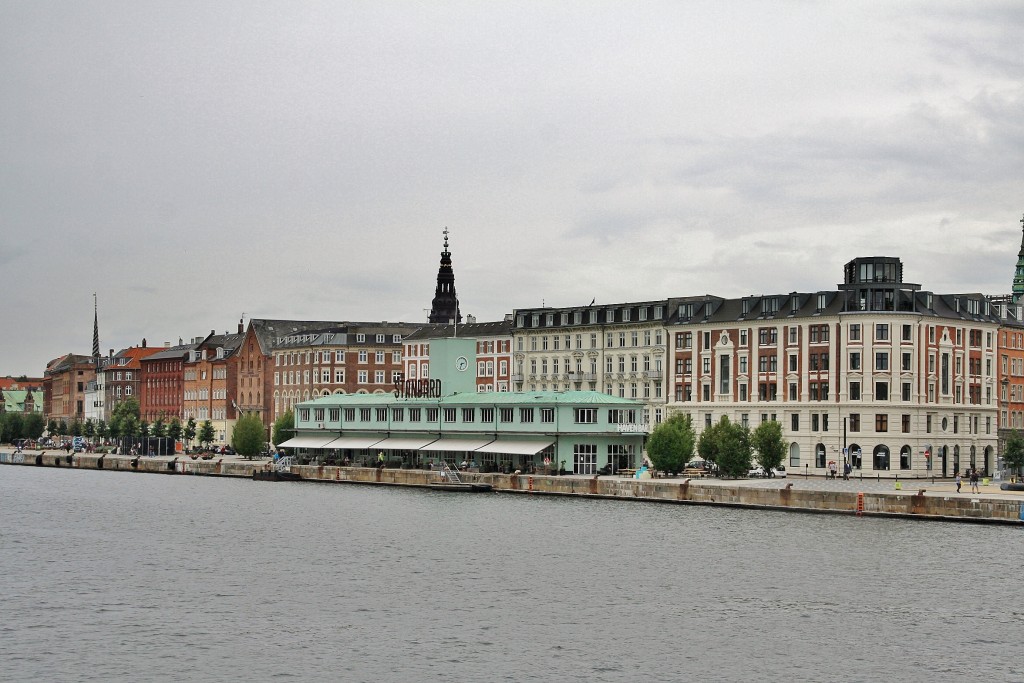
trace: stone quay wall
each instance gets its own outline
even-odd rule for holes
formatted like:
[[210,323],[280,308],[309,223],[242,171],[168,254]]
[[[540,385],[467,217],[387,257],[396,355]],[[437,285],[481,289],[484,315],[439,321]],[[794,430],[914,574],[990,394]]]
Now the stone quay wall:
[[[993,496],[952,496],[911,491],[876,492],[822,491],[794,488],[789,483],[776,487],[746,486],[742,483],[710,482],[682,478],[637,480],[628,478],[464,473],[460,477],[466,482],[490,484],[496,491],[522,494],[580,496],[593,498],[725,506],[763,509],[879,516],[1024,525],[1024,499]],[[55,453],[0,454],[0,464],[168,474],[251,478],[255,470],[268,468],[268,462],[219,458],[204,460],[180,456],[174,458],[76,454],[70,455]],[[425,487],[438,483],[437,473],[423,470],[386,469],[309,465],[292,467],[291,471],[306,481],[417,487]]]

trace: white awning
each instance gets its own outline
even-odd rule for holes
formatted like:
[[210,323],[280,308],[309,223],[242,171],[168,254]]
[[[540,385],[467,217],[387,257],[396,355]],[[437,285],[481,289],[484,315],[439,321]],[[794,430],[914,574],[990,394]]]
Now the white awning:
[[498,439],[476,450],[480,453],[489,453],[531,455],[536,454],[555,443],[551,440],[543,441],[532,441],[505,439]]
[[386,449],[397,450],[419,450],[437,439],[432,437],[426,438],[422,437],[418,438],[402,438],[395,437],[382,440],[373,444],[374,449],[382,450]]
[[304,435],[296,436],[280,444],[276,444],[278,448],[324,448],[330,442],[337,438],[337,434],[323,434],[321,435]]
[[474,451],[491,442],[492,438],[477,439],[442,438],[418,449],[422,451]]
[[327,447],[333,449],[364,449],[369,448],[383,439],[379,436],[362,437],[352,436],[344,436],[331,441]]

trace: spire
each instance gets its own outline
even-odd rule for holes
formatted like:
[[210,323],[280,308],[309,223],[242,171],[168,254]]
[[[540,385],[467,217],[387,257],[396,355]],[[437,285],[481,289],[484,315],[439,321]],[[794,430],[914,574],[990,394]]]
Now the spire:
[[454,283],[454,275],[449,247],[448,232],[446,227],[443,232],[444,238],[436,287],[428,322],[433,323],[439,323],[446,324],[457,323],[462,320]]
[[96,294],[94,292],[94,325],[92,347],[92,356],[94,360],[98,362],[100,355],[100,347],[98,327],[98,308]]
[[[1015,304],[1019,302],[1024,294],[1024,235],[1022,235],[1022,241],[1018,256],[1012,288],[1012,300]],[[1024,216],[1020,222],[1024,227]]]

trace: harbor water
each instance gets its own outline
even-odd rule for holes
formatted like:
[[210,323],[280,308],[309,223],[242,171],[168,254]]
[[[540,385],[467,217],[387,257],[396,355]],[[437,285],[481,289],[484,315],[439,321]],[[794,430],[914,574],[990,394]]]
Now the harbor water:
[[1024,608],[1018,599],[1024,540],[1020,528],[507,494],[469,494],[342,484],[279,483],[46,468],[0,468],[4,522],[0,529],[0,679],[16,681],[871,681],[1024,681],[1020,647]]

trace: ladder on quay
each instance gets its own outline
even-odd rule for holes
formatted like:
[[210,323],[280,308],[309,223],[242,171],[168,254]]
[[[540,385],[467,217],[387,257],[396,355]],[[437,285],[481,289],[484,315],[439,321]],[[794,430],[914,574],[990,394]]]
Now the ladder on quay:
[[441,459],[439,466],[440,476],[441,480],[450,483],[460,484],[462,483],[457,471],[449,466],[447,462]]

